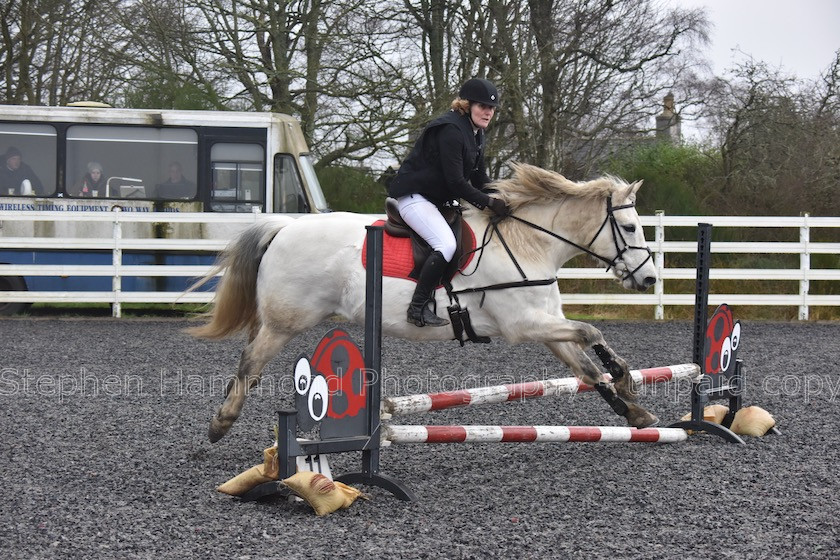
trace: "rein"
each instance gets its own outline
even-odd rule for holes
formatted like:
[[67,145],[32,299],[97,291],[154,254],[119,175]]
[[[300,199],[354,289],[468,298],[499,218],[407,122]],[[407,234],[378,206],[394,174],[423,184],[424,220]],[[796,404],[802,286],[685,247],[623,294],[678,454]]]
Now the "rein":
[[[483,293],[479,307],[483,306],[484,298],[487,291],[522,287],[541,286],[553,284],[557,282],[557,277],[540,280],[529,280],[515,257],[498,226],[501,221],[507,218],[513,219],[543,233],[570,245],[606,264],[606,271],[615,268],[617,271],[619,260],[627,273],[620,279],[623,281],[630,277],[652,258],[652,253],[648,247],[633,246],[627,243],[615,218],[614,211],[635,207],[632,203],[619,206],[612,206],[611,196],[606,198],[607,215],[590,242],[584,247],[554,232],[539,225],[511,214],[505,217],[499,217],[491,218],[484,233],[481,245],[463,256],[463,258],[472,253],[479,252],[475,269],[468,276],[474,274],[478,269],[484,250],[494,235],[498,235],[500,241],[523,280],[501,283],[482,287],[453,290],[449,282],[445,285],[448,296],[457,302],[457,294],[468,293]],[[608,222],[613,233],[613,239],[617,254],[612,260],[598,254],[589,249],[604,229]],[[632,271],[628,271],[623,262],[622,255],[630,249],[643,250],[647,252],[647,258]],[[619,246],[619,238],[623,244],[623,248]]]

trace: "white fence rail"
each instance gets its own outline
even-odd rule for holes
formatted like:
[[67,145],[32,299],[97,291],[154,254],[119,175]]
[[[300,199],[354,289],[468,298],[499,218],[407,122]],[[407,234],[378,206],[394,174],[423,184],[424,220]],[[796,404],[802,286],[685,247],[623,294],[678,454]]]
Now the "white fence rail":
[[[114,316],[120,316],[122,303],[206,303],[212,299],[212,293],[140,292],[122,291],[121,284],[122,277],[203,276],[210,268],[205,266],[123,265],[122,251],[200,251],[217,252],[226,246],[230,236],[210,239],[180,238],[128,238],[123,236],[125,224],[137,223],[173,225],[187,223],[225,225],[230,233],[256,221],[276,219],[277,215],[255,214],[92,212],[16,212],[0,211],[0,250],[111,250],[113,255],[111,265],[13,265],[0,263],[0,276],[107,276],[112,278],[112,291],[98,292],[85,291],[61,292],[0,291],[0,302],[48,302],[111,303]],[[811,241],[813,230],[840,228],[840,217],[815,217],[667,216],[658,214],[654,216],[642,216],[642,224],[655,232],[648,244],[654,253],[660,281],[650,293],[564,293],[564,303],[591,305],[641,305],[654,307],[654,317],[661,320],[666,306],[693,306],[694,291],[666,292],[667,280],[694,279],[695,268],[668,268],[665,257],[668,253],[696,253],[696,241],[667,241],[666,232],[669,228],[693,228],[699,223],[710,223],[716,228],[773,228],[799,231],[799,241],[711,242],[712,254],[728,254],[799,255],[799,268],[710,268],[710,280],[777,281],[796,281],[799,289],[772,293],[719,293],[713,289],[708,301],[713,305],[725,302],[733,305],[756,306],[796,306],[800,320],[808,320],[810,308],[816,306],[840,306],[840,289],[831,289],[829,295],[809,294],[809,281],[826,281],[840,284],[840,243]],[[5,237],[3,223],[34,222],[97,222],[111,224],[113,235],[107,238]],[[604,268],[562,268],[559,275],[561,279],[604,279]],[[835,255],[835,268],[812,269],[811,256],[820,254]]]

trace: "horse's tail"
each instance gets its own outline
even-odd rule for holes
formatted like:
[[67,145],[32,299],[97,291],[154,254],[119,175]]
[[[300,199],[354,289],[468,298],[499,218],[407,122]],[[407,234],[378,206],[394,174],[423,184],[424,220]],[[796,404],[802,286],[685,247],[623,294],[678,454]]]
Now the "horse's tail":
[[269,245],[276,235],[289,222],[264,222],[250,227],[241,233],[220,255],[214,268],[206,275],[190,287],[187,291],[192,291],[205,284],[217,275],[221,270],[225,272],[217,286],[212,309],[208,314],[210,321],[204,325],[187,329],[188,333],[196,337],[212,339],[220,339],[245,329],[253,329],[258,321],[256,295],[256,285],[258,272],[261,260]]

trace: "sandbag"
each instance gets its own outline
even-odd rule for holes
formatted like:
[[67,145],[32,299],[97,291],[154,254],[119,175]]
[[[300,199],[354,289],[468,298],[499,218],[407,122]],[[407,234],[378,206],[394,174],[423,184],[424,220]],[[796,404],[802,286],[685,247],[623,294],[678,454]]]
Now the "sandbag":
[[760,437],[766,434],[776,423],[774,418],[765,410],[757,406],[751,406],[737,410],[730,429],[737,434],[755,437]]
[[[712,422],[717,424],[721,424],[726,415],[729,411],[728,407],[720,404],[713,404],[705,407],[703,413],[703,419],[709,422]],[[687,421],[691,420],[691,411],[680,419],[683,421]],[[690,435],[694,434],[694,430],[685,430]]]
[[340,482],[336,482],[331,480],[323,474],[306,471],[301,471],[282,481],[296,494],[305,500],[315,511],[318,516],[324,516],[337,510],[349,507],[358,497],[362,496],[361,491]]
[[254,466],[217,487],[217,491],[230,495],[241,496],[253,488],[263,483],[278,479],[279,475],[279,466],[277,458],[277,448],[273,446],[264,450],[264,460],[263,464]]

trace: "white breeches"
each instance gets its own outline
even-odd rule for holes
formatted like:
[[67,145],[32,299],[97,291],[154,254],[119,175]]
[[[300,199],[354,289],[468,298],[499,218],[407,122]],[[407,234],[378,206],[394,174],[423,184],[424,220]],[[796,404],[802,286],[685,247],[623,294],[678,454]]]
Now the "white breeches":
[[435,205],[419,194],[410,194],[397,199],[399,212],[404,221],[431,246],[434,251],[439,251],[447,262],[451,261],[456,250],[456,239],[451,229]]

